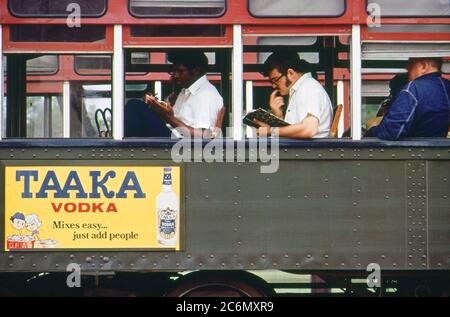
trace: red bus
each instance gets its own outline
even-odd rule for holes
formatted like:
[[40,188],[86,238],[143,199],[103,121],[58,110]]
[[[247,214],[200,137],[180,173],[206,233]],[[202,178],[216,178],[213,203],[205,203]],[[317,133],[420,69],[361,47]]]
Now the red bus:
[[[271,191],[268,187],[264,197],[239,201],[236,192],[253,185],[264,186],[264,179],[250,177],[241,182],[239,172],[229,172],[222,166],[198,169],[186,164],[186,196],[195,196],[193,202],[186,198],[185,223],[198,223],[197,232],[186,230],[186,247],[180,251],[144,253],[134,250],[61,250],[62,258],[49,251],[23,253],[25,264],[14,251],[3,249],[0,253],[0,272],[20,272],[64,271],[67,264],[78,256],[87,272],[112,272],[129,271],[180,272],[206,269],[211,272],[173,285],[170,274],[157,276],[163,294],[180,295],[207,292],[215,294],[268,295],[290,285],[271,285],[255,277],[253,271],[279,270],[322,276],[326,284],[308,283],[306,288],[345,289],[348,294],[361,287],[352,288],[346,278],[363,275],[366,265],[379,259],[382,268],[393,272],[413,270],[443,274],[450,268],[447,257],[449,241],[447,181],[449,159],[448,140],[424,140],[392,144],[362,139],[364,122],[374,117],[380,104],[389,94],[389,80],[396,74],[404,72],[409,57],[440,57],[444,59],[443,74],[450,79],[450,5],[448,0],[296,0],[3,0],[0,5],[0,95],[3,99],[0,126],[2,147],[0,161],[3,165],[27,163],[65,165],[116,160],[126,165],[136,161],[169,160],[170,142],[166,140],[138,140],[124,138],[124,106],[129,99],[140,98],[149,88],[165,98],[172,92],[167,54],[187,47],[206,52],[209,61],[208,77],[223,96],[226,110],[223,128],[233,128],[229,140],[245,143],[255,138],[255,132],[241,123],[245,113],[259,107],[267,108],[272,85],[259,73],[266,58],[276,47],[296,48],[300,56],[312,64],[331,99],[334,108],[343,104],[337,139],[321,142],[285,141],[280,150],[285,179],[292,176],[290,172],[310,163],[319,175],[325,160],[332,175],[349,170],[352,185],[342,197],[328,204],[344,213],[359,203],[356,198],[365,188],[380,189],[394,179],[406,180],[389,189],[403,190],[393,205],[408,211],[394,227],[383,223],[378,231],[371,228],[369,223],[350,229],[344,226],[349,220],[342,215],[338,242],[334,243],[333,212],[322,216],[323,226],[308,226],[300,215],[292,222],[305,232],[316,227],[318,245],[306,236],[295,243],[311,242],[311,248],[295,249],[284,230],[295,236],[297,231],[273,212],[265,219],[255,219],[255,228],[274,228],[271,232],[276,238],[272,244],[261,236],[248,236],[254,248],[245,249],[246,240],[237,228],[239,205],[262,214],[266,210],[262,200],[270,205]],[[429,203],[429,216],[437,216],[434,227],[419,219],[409,193],[428,189],[427,184],[437,191],[425,193]],[[216,232],[219,238],[204,239],[215,219],[199,220],[194,211],[207,209],[209,205],[216,207],[217,216],[231,232]],[[233,194],[225,186],[222,199],[206,194],[212,171],[222,176],[233,175]],[[364,198],[369,207],[383,203],[374,213],[392,212],[384,202],[393,197],[383,192],[380,199],[369,193]],[[320,191],[316,187],[307,189],[295,201],[299,207]],[[350,232],[363,232],[353,248],[339,242]],[[374,167],[391,172],[377,183],[368,173]],[[276,201],[280,209],[295,210],[289,199],[296,197],[291,195]],[[367,173],[358,174],[359,164],[372,160],[374,156],[380,160],[366,167]],[[221,206],[228,202],[235,202],[228,211],[236,217],[231,221]],[[339,186],[329,191],[338,194],[350,186],[339,179]],[[408,182],[408,176],[416,177],[419,170],[427,181]],[[110,109],[96,126],[96,111]],[[319,180],[323,189],[334,178],[325,175]],[[411,294],[405,285],[399,282],[398,294]],[[412,260],[384,262],[390,255]],[[414,289],[422,285],[425,278],[414,278]],[[349,160],[343,168],[334,168],[338,160]],[[429,241],[419,233],[422,229],[431,231]],[[394,240],[394,232],[401,232],[406,240]],[[393,239],[379,244],[372,242],[382,238]],[[314,201],[319,211],[326,209],[320,202]],[[385,294],[392,286],[389,282],[383,286]],[[203,192],[197,188],[194,179],[202,184]],[[343,137],[345,130],[351,130],[350,137]],[[49,257],[49,261],[37,260],[43,256]],[[325,250],[315,257],[314,250]],[[421,164],[428,164],[429,170],[421,168]],[[429,251],[421,243],[430,243]],[[438,195],[442,200],[432,203]]]

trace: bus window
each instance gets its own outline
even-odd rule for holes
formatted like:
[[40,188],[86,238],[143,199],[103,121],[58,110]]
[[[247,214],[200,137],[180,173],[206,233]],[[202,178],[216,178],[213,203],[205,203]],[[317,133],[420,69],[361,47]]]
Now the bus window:
[[26,138],[60,138],[63,136],[62,123],[62,105],[60,96],[54,96],[48,95],[40,96],[36,95],[36,96],[31,95],[27,97],[27,133]]
[[[364,129],[364,124],[370,120],[370,119],[375,118],[382,102],[389,96],[389,80],[379,80],[367,80],[363,81],[362,86],[362,110],[361,123]],[[383,76],[379,75],[378,78],[383,78]]]
[[362,58],[366,60],[404,60],[408,58],[408,56],[421,57],[437,57],[448,56],[450,49],[450,43],[363,43],[362,48]]
[[224,26],[220,25],[210,25],[206,26],[198,25],[190,25],[186,26],[182,25],[158,26],[149,26],[147,25],[143,26],[137,25],[135,26],[131,26],[131,36],[136,37],[178,37],[182,36],[191,37],[223,37],[225,34],[225,30]]
[[169,0],[129,0],[130,13],[138,17],[184,17],[207,16],[217,17],[224,14],[226,9],[226,4],[225,0],[185,0],[181,1]]
[[[389,108],[392,102],[401,89],[407,83],[406,68],[409,57],[444,57],[445,61],[450,55],[450,45],[447,43],[429,43],[420,42],[402,43],[380,42],[376,43],[370,42],[365,42],[362,46],[362,113],[361,122],[363,128],[368,128],[378,123]],[[447,73],[450,69],[446,68],[444,63],[442,70],[444,77],[448,77]]]
[[51,75],[55,74],[58,70],[58,60],[57,56],[51,55],[45,55],[43,56],[31,59],[27,61],[27,74],[30,75]]
[[370,33],[428,33],[450,33],[450,24],[442,24],[420,25],[397,25],[384,24],[377,27],[371,27],[366,29]]
[[[182,88],[172,82],[171,75],[174,68],[168,57],[171,53],[177,53],[180,49],[161,49],[152,50],[148,52],[136,50],[126,52],[126,84],[125,103],[131,107],[141,107],[136,103],[142,101],[145,92],[150,92],[158,97],[158,99],[169,102],[174,106],[178,94]],[[223,104],[228,112],[230,108],[229,101],[231,94],[230,87],[230,64],[224,65],[229,61],[230,50],[217,48],[211,49],[206,48],[204,49],[190,49],[188,52],[204,53],[207,59],[206,73],[207,79],[217,90],[223,99]],[[125,126],[133,120],[125,114]],[[137,135],[130,133],[125,137],[136,137],[144,135]],[[152,133],[144,133],[145,137],[151,137]],[[130,109],[129,115],[134,118],[133,112]],[[225,119],[225,125],[228,125]]]
[[[294,45],[311,46],[317,44],[317,37],[310,37],[304,36],[306,37],[291,37],[287,38],[279,37],[262,37],[258,38],[257,43],[259,45],[287,45],[289,42],[289,45]],[[319,63],[319,52],[299,52],[299,57],[305,60],[310,63],[315,64]],[[258,55],[258,63],[263,64],[268,57],[269,57],[270,53],[264,52],[260,52]]]
[[18,17],[32,18],[39,17],[66,17],[71,13],[73,9],[70,5],[75,3],[79,5],[82,18],[83,17],[99,17],[105,14],[107,6],[106,0],[79,0],[75,1],[71,0],[57,0],[59,1],[51,0],[8,0],[8,7],[11,14]]
[[295,1],[289,0],[249,0],[249,9],[251,14],[257,17],[304,17],[327,16],[334,17],[344,15],[346,4],[345,0],[299,0]]
[[9,40],[12,42],[81,42],[85,43],[104,42],[106,39],[106,26],[88,25],[84,25],[80,28],[69,28],[65,25],[10,25],[10,36]]
[[[5,96],[4,114],[6,130],[2,132],[7,137],[32,138],[59,138],[63,137],[82,138],[94,138],[100,136],[95,119],[95,112],[99,109],[103,110],[107,108],[111,109],[111,56],[90,56],[56,55],[8,54],[6,58],[6,76],[7,88]],[[99,126],[102,130],[106,129],[105,122],[101,121]],[[111,120],[109,112],[106,121],[111,128]]]
[[[343,68],[349,68],[349,61],[345,60],[339,59],[339,54],[349,51],[347,45],[340,43],[337,36],[260,36],[246,35],[244,41],[244,71],[245,103],[245,111],[248,112],[258,108],[262,108],[269,109],[269,97],[273,90],[272,86],[267,79],[261,75],[262,66],[269,56],[276,50],[282,47],[293,49],[297,51],[300,58],[305,60],[310,64],[312,76],[316,77],[326,90],[334,107],[336,107],[338,99],[342,103],[347,103],[343,92],[337,89],[337,81],[334,77],[334,69],[338,67]],[[255,136],[254,131],[250,128],[246,127],[246,136],[250,138]],[[285,99],[285,105],[288,105],[288,96]]]
[[111,56],[105,55],[94,56],[88,55],[79,55],[81,56],[76,56],[75,61],[75,70],[77,74],[89,76],[90,75],[111,75]]
[[367,0],[367,10],[369,14],[374,5],[379,6],[381,12],[381,16],[386,17],[421,17],[425,16],[430,17],[446,17],[450,16],[450,6],[449,1],[443,0],[416,0],[412,1],[408,0]]

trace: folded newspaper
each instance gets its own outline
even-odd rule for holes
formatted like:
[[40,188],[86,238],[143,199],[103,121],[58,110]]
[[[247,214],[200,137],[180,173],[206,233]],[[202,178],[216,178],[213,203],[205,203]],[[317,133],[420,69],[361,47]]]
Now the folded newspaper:
[[261,108],[259,108],[255,110],[250,112],[244,117],[243,122],[245,124],[256,128],[259,127],[253,120],[256,119],[267,124],[272,127],[282,127],[290,125],[290,124],[271,113]]

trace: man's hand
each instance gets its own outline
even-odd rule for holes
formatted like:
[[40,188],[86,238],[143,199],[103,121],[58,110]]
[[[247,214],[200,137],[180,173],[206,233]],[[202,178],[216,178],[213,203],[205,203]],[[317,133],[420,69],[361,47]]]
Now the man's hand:
[[277,90],[274,90],[271,95],[270,98],[270,106],[273,114],[282,119],[283,119],[283,115],[282,108],[285,105],[283,97],[279,96]]
[[174,112],[172,106],[168,103],[163,101],[159,101],[156,97],[152,95],[146,94],[144,97],[144,101],[149,105],[151,105],[153,109],[167,121],[167,119],[172,117],[174,116]]
[[257,135],[260,136],[270,136],[271,134],[271,129],[270,125],[256,119],[253,119],[253,122],[259,126],[256,130]]

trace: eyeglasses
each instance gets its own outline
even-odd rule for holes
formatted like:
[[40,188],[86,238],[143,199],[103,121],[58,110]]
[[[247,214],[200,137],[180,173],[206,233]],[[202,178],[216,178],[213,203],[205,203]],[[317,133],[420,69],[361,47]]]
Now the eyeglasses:
[[276,85],[281,78],[285,76],[285,74],[280,75],[278,78],[270,79],[269,78],[269,82]]

